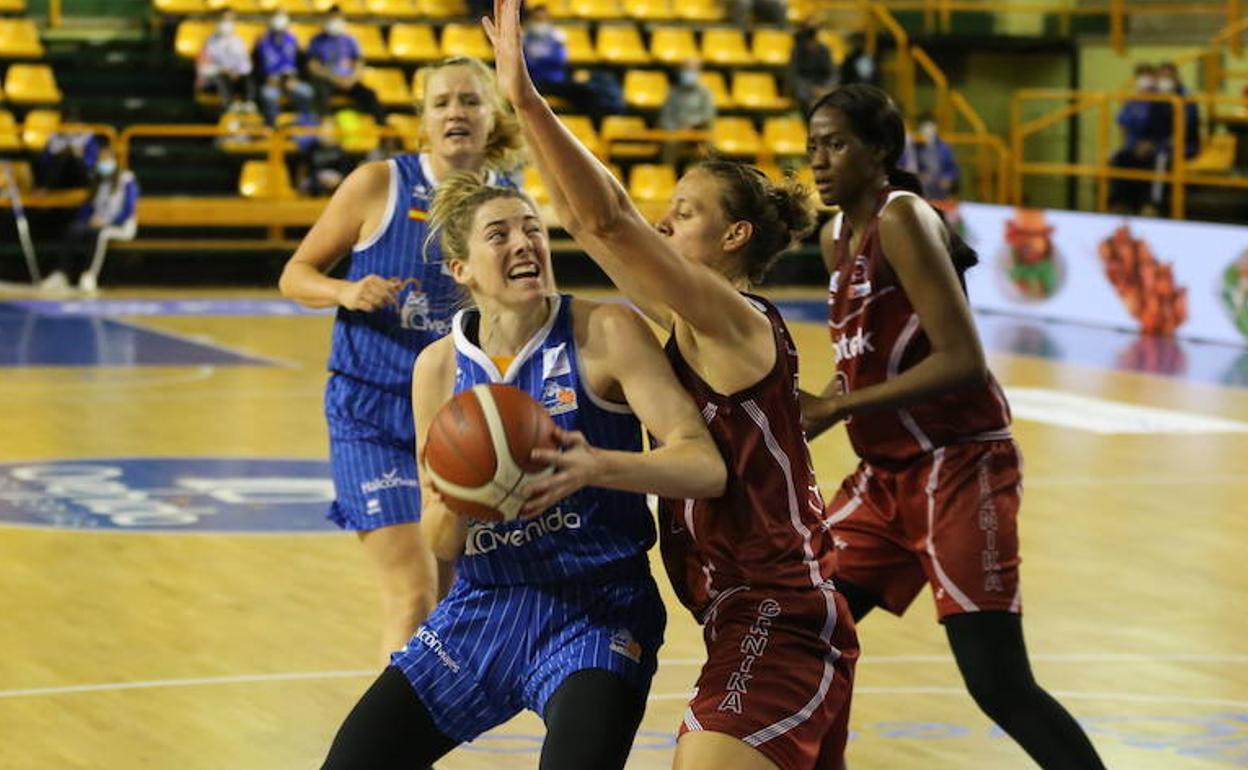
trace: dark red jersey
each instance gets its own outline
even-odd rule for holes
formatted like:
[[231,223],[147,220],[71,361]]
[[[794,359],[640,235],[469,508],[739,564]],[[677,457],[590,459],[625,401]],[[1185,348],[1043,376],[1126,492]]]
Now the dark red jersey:
[[[884,254],[878,229],[884,208],[896,198],[914,193],[886,189],[882,192],[877,210],[855,254],[850,254],[851,229],[841,213],[834,221],[834,258],[829,285],[828,320],[836,366],[836,378],[840,392],[845,393],[883,383],[919,363],[931,352],[930,344],[918,316]],[[847,432],[859,457],[872,462],[906,461],[941,446],[969,442],[1009,439],[1010,412],[1001,388],[990,373],[987,380],[940,395],[907,408],[858,414],[847,420]]]
[[776,307],[760,297],[745,295],[771,321],[777,353],[773,369],[755,385],[729,396],[717,393],[686,363],[673,335],[665,347],[677,377],[697,403],[729,470],[726,491],[720,498],[696,500],[665,499],[660,502],[661,545],[665,565],[679,598],[700,620],[715,600],[745,588],[811,589],[823,585],[835,570],[832,537],[822,528],[823,504],[801,423],[797,392],[798,360],[794,343]]

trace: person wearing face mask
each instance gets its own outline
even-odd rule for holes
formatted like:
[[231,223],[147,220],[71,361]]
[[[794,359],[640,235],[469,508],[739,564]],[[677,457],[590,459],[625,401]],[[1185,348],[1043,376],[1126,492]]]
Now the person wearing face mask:
[[[657,126],[664,130],[709,129],[716,116],[716,108],[711,91],[700,81],[701,63],[696,60],[688,60],[679,70],[676,81],[670,88],[657,120]],[[673,164],[689,151],[691,143],[680,141],[666,142],[664,153],[664,163]]]
[[[1152,131],[1158,140],[1154,168],[1160,173],[1172,168],[1175,153],[1174,108],[1169,102],[1156,102],[1151,116]],[[1156,91],[1161,94],[1172,94],[1181,98],[1188,97],[1188,91],[1182,82],[1176,64],[1166,61],[1157,67]],[[1199,150],[1199,114],[1195,103],[1185,102],[1183,108],[1183,118],[1185,125],[1184,157],[1189,159],[1195,157]],[[1159,211],[1164,207],[1168,186],[1159,180],[1151,184],[1149,196],[1149,208]]]
[[528,10],[528,19],[524,32],[523,42],[530,67],[530,75],[543,95],[565,99],[595,120],[618,111],[603,86],[603,76],[595,75],[585,82],[576,80],[569,71],[567,60],[566,37],[561,30],[553,25],[548,7],[544,5],[537,5]]
[[254,53],[257,75],[260,82],[260,108],[269,127],[275,125],[282,95],[287,95],[296,111],[301,114],[312,111],[314,94],[310,85],[298,79],[298,63],[299,47],[297,39],[289,30],[289,17],[283,12],[279,11],[271,18],[267,32],[257,41]]
[[86,203],[80,208],[74,221],[67,230],[61,244],[57,268],[40,284],[43,289],[64,289],[70,286],[73,278],[77,277],[79,289],[90,292],[96,291],[103,253],[102,240],[132,238],[136,229],[135,214],[139,190],[134,174],[129,169],[119,170],[116,159],[109,147],[100,149],[94,168],[92,189]]
[[[1125,103],[1118,114],[1117,121],[1122,131],[1123,144],[1110,160],[1111,167],[1146,170],[1154,168],[1158,156],[1159,142],[1165,137],[1156,115],[1162,105],[1155,101],[1133,99]],[[1149,187],[1147,182],[1114,178],[1110,184],[1110,205],[1116,211],[1123,213],[1138,213],[1147,201]],[[1153,94],[1157,92],[1157,70],[1151,63],[1138,63],[1135,68],[1135,88],[1137,94]]]
[[196,90],[214,88],[220,97],[223,108],[229,111],[254,110],[254,85],[251,80],[253,64],[245,42],[235,31],[235,18],[232,11],[224,11],[221,16],[214,33],[206,40],[197,60]]
[[946,200],[956,196],[960,180],[960,171],[953,150],[939,135],[939,128],[932,113],[923,113],[919,119],[919,129],[913,141],[908,141],[898,164],[900,168],[915,174],[919,178],[924,197],[930,200]]
[[336,5],[331,11],[322,31],[311,39],[308,50],[308,69],[312,86],[316,94],[318,109],[322,114],[328,113],[330,97],[335,94],[343,94],[351,98],[361,110],[372,115],[379,124],[384,123],[385,116],[376,93],[361,82],[364,64],[359,44],[349,32],[343,12]]
[[788,71],[788,82],[789,90],[804,112],[821,96],[837,84],[838,74],[829,49],[818,38],[818,27],[812,22],[807,22],[795,34],[795,39]]
[[[308,307],[337,308],[324,402],[335,496],[327,517],[358,537],[380,580],[383,613],[380,646],[384,656],[404,645],[449,584],[449,571],[440,572],[420,528],[421,496],[417,474],[411,396],[413,362],[420,351],[446,334],[461,296],[446,268],[437,238],[429,238],[429,213],[442,181],[458,171],[474,172],[493,185],[515,186],[509,175],[521,142],[514,120],[495,89],[492,71],[477,59],[456,57],[433,64],[426,71],[424,100],[420,103],[422,152],[361,164],[338,185],[323,212],[287,264],[278,283],[283,295]],[[343,258],[350,259],[343,280],[327,275]]]

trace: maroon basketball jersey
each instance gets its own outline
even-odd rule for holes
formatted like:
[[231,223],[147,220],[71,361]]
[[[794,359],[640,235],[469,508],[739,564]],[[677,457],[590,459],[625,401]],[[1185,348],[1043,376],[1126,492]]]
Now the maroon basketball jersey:
[[729,396],[716,393],[684,360],[673,334],[665,349],[679,380],[697,403],[729,470],[726,491],[720,498],[695,500],[663,499],[660,504],[661,547],[666,568],[680,600],[702,621],[714,600],[747,587],[807,589],[823,584],[834,572],[834,555],[831,536],[822,528],[823,505],[800,420],[797,392],[798,362],[796,349],[778,310],[763,298],[745,295],[772,324],[777,352],[774,368],[757,384]]
[[[917,364],[930,353],[930,345],[915,311],[884,254],[878,228],[884,208],[894,199],[914,193],[886,189],[881,193],[879,205],[855,255],[850,254],[851,229],[841,213],[834,219],[834,264],[829,283],[828,315],[839,390],[844,393],[885,382]],[[990,373],[987,380],[949,392],[904,409],[858,414],[847,420],[847,432],[859,457],[873,462],[904,461],[944,445],[1009,438],[1010,413],[1003,392]]]

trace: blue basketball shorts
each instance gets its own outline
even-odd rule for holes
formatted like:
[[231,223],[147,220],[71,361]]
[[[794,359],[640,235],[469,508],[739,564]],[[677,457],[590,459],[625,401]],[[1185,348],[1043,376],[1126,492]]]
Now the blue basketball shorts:
[[410,395],[400,395],[339,374],[333,374],[326,387],[325,410],[330,435],[330,459],[336,497],[327,517],[345,530],[370,530],[389,525],[419,521],[421,501],[415,454],[414,429]]
[[479,586],[461,578],[402,650],[392,654],[391,663],[403,671],[437,726],[449,739],[468,742],[527,708],[542,716],[549,697],[575,672],[598,668],[617,674],[644,693],[648,693],[666,623],[666,612],[653,579],[646,574],[597,584],[577,582],[537,585]]

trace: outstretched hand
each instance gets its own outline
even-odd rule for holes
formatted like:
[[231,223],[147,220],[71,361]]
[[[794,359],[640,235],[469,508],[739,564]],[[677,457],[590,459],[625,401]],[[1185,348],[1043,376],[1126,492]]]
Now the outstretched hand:
[[520,17],[522,0],[494,0],[494,19],[482,18],[482,25],[494,48],[496,75],[500,89],[505,97],[516,107],[540,97],[529,76],[523,49],[523,32]]
[[561,449],[535,449],[531,454],[531,460],[555,467],[553,474],[527,485],[525,489],[527,500],[520,515],[526,517],[539,514],[554,504],[586,486],[597,475],[601,453],[589,443],[581,432],[556,429],[555,435]]

